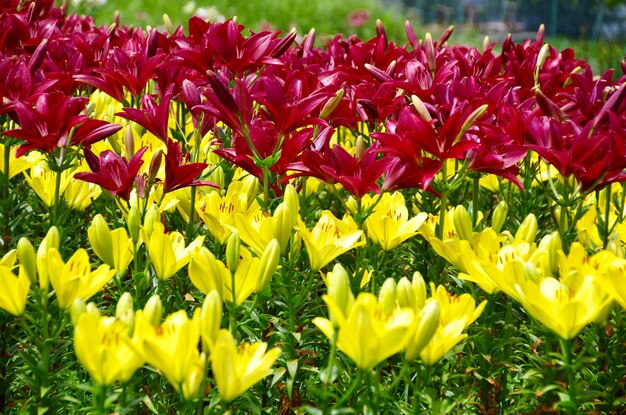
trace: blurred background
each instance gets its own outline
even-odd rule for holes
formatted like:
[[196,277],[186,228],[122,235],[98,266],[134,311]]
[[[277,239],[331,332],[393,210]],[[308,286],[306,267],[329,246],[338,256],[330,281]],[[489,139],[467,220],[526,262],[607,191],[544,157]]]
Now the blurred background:
[[346,36],[355,34],[364,40],[374,36],[376,18],[382,21],[391,40],[401,43],[405,43],[404,21],[410,20],[418,37],[429,31],[436,39],[450,24],[456,27],[450,42],[481,47],[485,35],[493,41],[501,41],[509,32],[517,42],[534,36],[540,24],[546,25],[547,41],[560,50],[567,47],[573,48],[578,57],[588,60],[597,73],[613,67],[621,74],[620,63],[626,53],[626,0],[339,0],[317,0],[313,1],[291,0],[197,0],[184,1],[161,0],[70,0],[70,10],[93,16],[97,24],[110,24],[119,11],[121,24],[140,26],[164,26],[163,13],[167,14],[174,25],[184,25],[193,14],[212,21],[220,21],[236,16],[249,30],[258,31],[269,29],[287,31],[294,26],[302,36],[315,27],[318,40],[322,42],[329,37],[340,33]]

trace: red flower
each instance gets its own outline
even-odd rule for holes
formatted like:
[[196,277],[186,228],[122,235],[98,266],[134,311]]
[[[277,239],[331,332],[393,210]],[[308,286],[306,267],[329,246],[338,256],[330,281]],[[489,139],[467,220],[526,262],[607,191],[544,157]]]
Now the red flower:
[[128,161],[125,157],[121,157],[112,151],[107,150],[102,153],[99,158],[89,149],[85,148],[85,158],[92,172],[85,172],[77,173],[73,176],[77,179],[97,184],[111,193],[120,197],[125,200],[128,200],[137,174],[143,163],[142,157],[148,147],[143,147]]
[[130,108],[123,108],[123,112],[115,114],[135,122],[162,140],[167,140],[169,132],[168,126],[170,107],[170,102],[172,95],[171,86],[163,95],[159,104],[157,105],[153,97],[147,94],[142,97],[142,109]]
[[220,188],[215,183],[203,180],[196,180],[196,177],[207,167],[207,163],[194,163],[184,164],[186,158],[183,154],[179,143],[167,138],[167,153],[165,156],[165,175],[164,192],[170,192],[183,187],[192,186],[210,186]]

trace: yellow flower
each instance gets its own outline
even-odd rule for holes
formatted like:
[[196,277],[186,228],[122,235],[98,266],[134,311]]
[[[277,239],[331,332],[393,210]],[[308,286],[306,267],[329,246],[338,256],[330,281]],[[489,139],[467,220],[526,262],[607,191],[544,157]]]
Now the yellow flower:
[[[394,192],[393,194],[387,193],[383,195],[371,214],[367,218],[364,223],[367,236],[375,243],[381,246],[383,250],[392,250],[404,241],[417,234],[420,227],[427,218],[427,214],[423,212],[410,219],[408,217],[408,210],[405,204],[404,198],[400,192]],[[372,203],[372,199],[368,194],[362,199],[363,207],[366,207]]]
[[312,230],[308,230],[305,224],[299,218],[297,229],[305,244],[309,256],[310,266],[312,271],[318,271],[338,256],[356,247],[365,244],[361,239],[363,233],[358,228],[356,224],[349,216],[344,217],[343,221],[336,218],[331,212],[326,210],[322,214],[319,220]]
[[184,236],[178,232],[164,233],[163,229],[156,229],[156,226],[151,235],[147,244],[148,253],[156,274],[159,280],[164,281],[170,278],[189,262],[191,254],[201,246],[203,241],[203,237],[198,237],[185,248]]
[[225,402],[230,402],[250,388],[264,377],[270,374],[270,369],[281,353],[280,349],[274,348],[267,351],[267,343],[257,342],[252,344],[244,343],[237,346],[231,333],[227,330],[221,329],[217,335],[211,354],[212,370],[221,399]]
[[177,391],[183,394],[185,399],[192,400],[197,396],[203,379],[206,360],[205,353],[200,353],[198,349],[200,338],[200,310],[198,310],[190,320],[185,311],[181,310],[169,315],[160,326],[153,326],[141,310],[137,311],[135,318],[135,335],[133,340],[138,346],[147,362],[152,366],[159,369]]
[[439,325],[432,338],[420,353],[420,357],[426,365],[433,365],[458,343],[468,336],[462,331],[473,322],[482,312],[486,304],[486,300],[477,306],[474,299],[468,294],[463,294],[458,296],[448,293],[444,287],[440,285],[435,289],[435,285],[431,283],[431,289],[432,297],[439,305],[440,310]]
[[621,258],[615,258],[609,263],[607,277],[609,281],[610,292],[614,299],[626,310],[626,260]]
[[133,258],[133,246],[132,241],[124,228],[118,228],[111,231],[101,214],[97,214],[94,218],[91,225],[88,229],[88,237],[94,253],[105,263],[116,270],[119,276],[123,276],[129,264]]
[[[46,206],[50,207],[54,204],[56,173],[49,168],[46,161],[42,161],[30,168],[30,174],[24,173],[25,180],[43,202]],[[63,195],[66,188],[72,179],[74,172],[73,170],[66,170],[61,173],[61,178],[59,192],[59,196]]]
[[71,306],[73,302],[76,298],[80,298],[85,301],[99,291],[102,287],[108,283],[115,274],[115,270],[110,270],[108,265],[102,265],[92,272],[87,251],[79,248],[65,264],[57,249],[51,247],[46,254],[47,269],[49,270],[49,279],[55,291],[60,308],[66,309]]
[[19,316],[24,312],[26,301],[30,286],[30,280],[26,272],[23,271],[23,268],[20,268],[19,277],[16,277],[12,272],[10,267],[5,265],[0,265],[0,307],[14,316]]
[[221,244],[225,244],[231,233],[231,229],[235,227],[235,223],[234,219],[236,214],[242,214],[246,217],[254,217],[261,212],[259,204],[254,199],[250,200],[248,195],[243,188],[243,182],[237,181],[231,183],[228,187],[226,194],[222,197],[218,191],[212,191],[207,194],[202,196],[196,203],[196,211],[207,227],[212,236]]
[[330,320],[318,317],[312,321],[331,341],[336,334],[338,349],[351,358],[359,369],[366,371],[373,369],[377,364],[403,349],[407,344],[410,327],[412,323],[414,314],[410,308],[395,308],[391,313],[385,313],[382,306],[374,295],[370,293],[360,292],[343,322],[339,317],[343,314],[336,303],[327,295],[323,297],[329,308],[330,312],[335,318],[335,322],[338,326],[337,333],[333,324]]
[[92,313],[84,312],[79,316],[74,331],[74,349],[78,360],[85,368],[95,382],[104,386],[109,386],[118,381],[123,383],[129,380],[137,369],[144,364],[144,360],[130,344],[129,328],[124,321],[115,317],[103,317]]
[[[546,277],[539,281],[525,280],[516,286],[520,302],[529,314],[564,339],[570,339],[576,336],[581,329],[602,314],[611,301],[611,297],[604,291],[596,274],[598,270],[593,271],[593,267],[572,268],[569,260],[572,254],[567,259],[568,264],[560,267],[560,281],[552,277]],[[570,271],[565,271],[567,266]]]
[[[44,157],[36,151],[32,151],[18,158],[15,157],[18,146],[12,146],[10,149],[9,164],[8,179],[12,178],[18,174],[23,172],[34,166],[39,161]],[[0,144],[0,160],[4,161],[5,153],[7,150],[7,146],[3,144]],[[7,172],[4,171],[4,162],[0,162],[0,172],[6,176]]]

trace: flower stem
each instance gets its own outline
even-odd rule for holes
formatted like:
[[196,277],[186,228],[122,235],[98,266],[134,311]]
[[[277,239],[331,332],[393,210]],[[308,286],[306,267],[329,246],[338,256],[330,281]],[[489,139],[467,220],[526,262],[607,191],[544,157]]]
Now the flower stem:
[[341,405],[349,399],[356,389],[361,383],[362,371],[358,370],[356,375],[353,380],[349,388],[339,400],[338,402],[337,400],[336,406],[340,406]]
[[445,223],[447,208],[448,199],[447,168],[447,164],[444,159],[441,170],[442,178],[442,183],[439,214],[439,225],[437,229],[437,237],[441,240],[443,240]]
[[559,339],[562,352],[565,369],[567,373],[567,382],[569,397],[573,405],[573,408],[570,408],[568,412],[571,414],[577,414],[577,405],[576,388],[575,373],[572,360],[572,349],[571,351],[572,344],[570,339],[563,339],[561,338]]

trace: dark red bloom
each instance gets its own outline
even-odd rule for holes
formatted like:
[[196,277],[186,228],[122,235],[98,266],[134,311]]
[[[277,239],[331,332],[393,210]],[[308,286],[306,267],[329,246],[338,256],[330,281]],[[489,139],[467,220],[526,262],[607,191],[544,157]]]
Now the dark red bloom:
[[158,105],[152,96],[147,94],[142,97],[142,109],[130,108],[123,108],[123,112],[115,114],[135,122],[150,132],[163,141],[167,140],[169,133],[168,122],[169,124],[170,103],[172,95],[170,87],[163,95]]
[[85,172],[77,173],[73,176],[77,179],[97,184],[108,191],[112,194],[120,197],[125,200],[128,200],[136,177],[143,163],[142,157],[148,147],[143,147],[129,160],[116,154],[112,151],[106,150],[97,157],[92,151],[87,148],[85,150],[85,158],[92,172]]
[[215,183],[203,180],[197,180],[196,177],[207,167],[206,163],[185,163],[187,157],[183,153],[179,143],[167,138],[167,153],[165,156],[165,173],[164,192],[170,192],[183,187],[192,186],[210,186],[220,188]]

